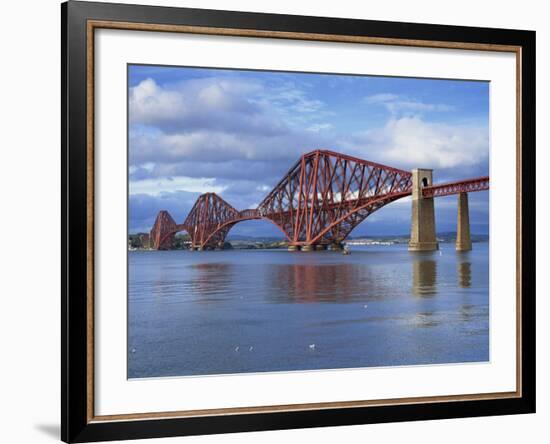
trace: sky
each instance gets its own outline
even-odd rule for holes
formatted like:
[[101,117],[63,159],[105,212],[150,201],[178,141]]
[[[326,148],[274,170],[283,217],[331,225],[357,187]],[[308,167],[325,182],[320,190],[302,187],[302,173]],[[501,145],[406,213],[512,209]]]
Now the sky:
[[[129,233],[149,232],[159,210],[168,210],[179,224],[183,221],[199,195],[206,192],[215,192],[239,210],[256,207],[302,154],[317,149],[327,149],[403,169],[434,168],[434,183],[489,175],[489,86],[488,82],[306,73],[128,65]],[[403,198],[372,214],[352,232],[350,236],[404,234],[410,230],[410,198]],[[489,192],[470,193],[470,219],[472,233],[487,234],[489,219]],[[457,196],[436,199],[436,223],[438,232],[456,231]],[[236,225],[228,235],[281,236],[280,231],[268,221],[248,221]]]

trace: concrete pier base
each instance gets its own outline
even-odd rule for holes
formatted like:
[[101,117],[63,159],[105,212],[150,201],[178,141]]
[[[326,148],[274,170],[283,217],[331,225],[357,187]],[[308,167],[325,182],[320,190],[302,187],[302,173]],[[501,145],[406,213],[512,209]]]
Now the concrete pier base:
[[305,252],[309,252],[314,250],[315,248],[315,246],[313,245],[304,245],[301,247],[301,251]]
[[456,251],[469,251],[472,249],[472,245],[470,233],[469,213],[468,194],[466,193],[460,193],[458,196],[458,209],[457,228]]
[[326,246],[322,244],[318,244],[315,246],[315,250],[320,251],[325,250],[326,248]]
[[288,251],[292,252],[297,251],[299,251],[299,247],[295,245],[289,245],[288,247]]
[[436,236],[434,202],[434,198],[424,198],[422,194],[422,188],[426,186],[431,186],[433,174],[432,170],[426,169],[416,169],[412,171],[412,204],[411,227],[411,232],[408,251],[435,251],[439,248]]
[[435,251],[439,249],[439,245],[438,242],[409,242],[409,245],[408,250],[411,251],[426,252]]
[[340,243],[333,243],[329,245],[328,248],[331,251],[339,251],[343,250],[343,245]]

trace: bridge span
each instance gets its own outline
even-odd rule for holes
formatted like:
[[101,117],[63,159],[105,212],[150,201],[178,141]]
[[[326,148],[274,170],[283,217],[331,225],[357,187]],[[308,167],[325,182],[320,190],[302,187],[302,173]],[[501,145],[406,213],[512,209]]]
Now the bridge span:
[[301,156],[280,181],[255,209],[237,210],[216,193],[205,193],[199,197],[183,223],[177,224],[169,213],[164,210],[159,212],[150,234],[151,247],[155,249],[170,249],[175,233],[182,231],[188,232],[191,240],[191,248],[198,250],[223,248],[226,236],[234,225],[245,220],[267,219],[278,227],[288,242],[289,250],[309,250],[327,248],[339,248],[351,231],[371,214],[388,204],[407,196],[412,196],[411,238],[408,249],[416,251],[432,251],[438,248],[435,229],[434,198],[455,194],[459,196],[458,205],[457,250],[471,250],[469,224],[468,193],[489,190],[489,176],[448,183],[432,184],[432,170],[416,169],[411,172],[326,150],[316,150]]

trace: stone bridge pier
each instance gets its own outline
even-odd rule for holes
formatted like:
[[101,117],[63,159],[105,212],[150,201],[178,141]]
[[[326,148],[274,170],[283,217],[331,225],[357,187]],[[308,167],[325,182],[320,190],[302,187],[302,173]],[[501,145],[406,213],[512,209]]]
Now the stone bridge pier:
[[[436,236],[436,229],[434,205],[434,196],[426,197],[423,193],[423,188],[433,186],[433,170],[429,169],[414,169],[412,172],[412,203],[411,232],[409,244],[409,251],[436,251],[439,247]],[[468,251],[472,249],[470,230],[468,196],[468,192],[460,192],[458,195],[458,207],[457,226],[456,251]]]
[[458,207],[457,228],[456,251],[469,251],[472,249],[472,245],[470,233],[469,210],[468,197],[468,193],[464,192],[458,193]]
[[433,170],[429,169],[414,169],[412,172],[412,207],[411,230],[409,245],[409,251],[437,251],[439,247],[436,236],[434,202],[434,197],[424,197],[422,193],[422,188],[433,185]]

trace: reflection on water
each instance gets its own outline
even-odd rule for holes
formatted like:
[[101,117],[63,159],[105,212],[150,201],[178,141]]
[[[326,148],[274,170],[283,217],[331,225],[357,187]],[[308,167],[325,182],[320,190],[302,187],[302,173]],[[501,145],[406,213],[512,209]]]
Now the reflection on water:
[[469,288],[471,285],[471,262],[460,262],[457,264],[458,276],[458,285],[463,288]]
[[[360,300],[377,300],[387,291],[382,280],[383,272],[376,278],[372,276],[368,265],[340,264],[304,264],[300,263],[286,264],[274,264],[268,267],[251,267],[243,273],[241,269],[233,263],[209,263],[193,264],[187,267],[193,271],[188,288],[196,293],[199,302],[210,302],[218,300],[217,296],[231,296],[230,288],[241,289],[245,292],[249,289],[248,283],[265,277],[269,284],[263,288],[256,288],[253,295],[246,295],[249,300],[265,294],[265,302],[282,303],[348,302]],[[161,286],[167,284],[158,282]],[[185,272],[185,268],[180,271]]]
[[367,298],[374,284],[369,280],[369,270],[365,267],[355,267],[347,264],[325,265],[301,264],[278,264],[269,269],[270,283],[274,291],[270,292],[270,298],[275,302],[298,302],[302,303],[323,302],[347,302],[361,298]]
[[420,312],[410,320],[415,326],[424,328],[429,327],[433,327],[437,326],[442,322],[437,317],[435,311],[430,311],[426,312]]
[[129,252],[128,302],[128,378],[238,373],[484,361],[489,360],[488,244],[476,244],[474,251],[467,254],[455,254],[453,244],[442,244],[442,253],[410,254],[405,245],[354,247],[350,256],[328,251],[291,254],[285,251],[229,251],[195,253],[180,251]]
[[[232,287],[235,274],[234,265],[229,263],[200,263],[198,264],[193,264],[189,267],[193,270],[190,286],[190,288],[197,297],[197,301],[205,303],[208,302],[214,302],[223,299],[226,287]],[[185,268],[179,271],[185,273]]]
[[413,279],[412,286],[413,294],[423,297],[431,297],[437,293],[437,265],[436,261],[432,259],[432,253],[414,253],[414,258],[412,263],[413,271],[412,275]]
[[[431,258],[433,253],[416,253],[412,263],[413,273],[412,271],[413,280],[412,287],[414,295],[425,297],[437,294],[437,262]],[[470,288],[472,279],[472,264],[468,261],[457,261],[456,269],[458,286],[462,288]]]

